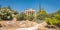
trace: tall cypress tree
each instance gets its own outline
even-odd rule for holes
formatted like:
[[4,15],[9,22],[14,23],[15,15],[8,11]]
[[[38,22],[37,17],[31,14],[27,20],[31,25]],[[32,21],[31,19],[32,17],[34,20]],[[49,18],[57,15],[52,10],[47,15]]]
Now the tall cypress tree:
[[11,10],[11,7],[10,6],[6,7]]
[[37,12],[37,19],[44,20],[44,19],[47,15],[47,13],[44,9],[44,8],[40,10]]
[[1,4],[0,6],[0,11],[1,9]]

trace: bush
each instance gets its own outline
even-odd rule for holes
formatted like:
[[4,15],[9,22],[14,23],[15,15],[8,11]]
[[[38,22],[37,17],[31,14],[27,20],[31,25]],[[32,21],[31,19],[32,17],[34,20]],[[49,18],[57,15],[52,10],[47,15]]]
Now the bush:
[[3,20],[10,20],[14,18],[14,16],[18,13],[16,11],[12,10],[11,9],[7,7],[8,8],[5,7],[3,8],[1,8],[0,11],[0,19]]
[[59,21],[55,18],[45,18],[45,21],[50,25],[55,25],[59,23]]

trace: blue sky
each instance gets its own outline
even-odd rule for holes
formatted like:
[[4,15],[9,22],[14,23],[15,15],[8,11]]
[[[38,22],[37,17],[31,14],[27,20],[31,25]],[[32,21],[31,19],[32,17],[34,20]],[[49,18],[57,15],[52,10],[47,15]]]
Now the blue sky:
[[59,8],[60,10],[60,0],[41,0],[41,4],[42,8],[44,8],[48,13],[52,13],[58,10]]
[[31,8],[37,10],[39,9],[39,1],[41,0],[0,0],[0,5],[4,6],[2,7],[8,7],[6,6],[10,5],[12,9],[17,10],[19,12],[23,11],[29,8]]
[[60,0],[0,0],[0,5],[4,6],[2,7],[8,7],[6,6],[10,5],[12,9],[17,10],[19,12],[23,11],[29,8],[31,8],[37,10],[39,9],[39,3],[40,3],[42,8],[43,8],[49,13],[51,13],[57,10],[58,9],[60,9]]

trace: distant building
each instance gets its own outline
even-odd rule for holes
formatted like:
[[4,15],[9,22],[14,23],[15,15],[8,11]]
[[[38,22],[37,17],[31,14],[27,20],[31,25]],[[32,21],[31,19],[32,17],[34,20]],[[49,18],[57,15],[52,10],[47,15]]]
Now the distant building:
[[25,10],[25,14],[30,15],[36,15],[36,14],[35,10],[34,10],[30,8],[30,9]]

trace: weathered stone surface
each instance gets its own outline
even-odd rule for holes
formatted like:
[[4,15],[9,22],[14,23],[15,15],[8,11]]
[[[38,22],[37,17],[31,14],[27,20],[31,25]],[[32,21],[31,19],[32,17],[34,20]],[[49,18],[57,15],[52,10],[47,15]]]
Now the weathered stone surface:
[[[47,25],[46,22],[43,22],[39,24],[35,22],[29,21],[14,21],[16,22],[9,21],[5,21],[1,24],[4,25],[5,25],[4,28],[4,30],[46,30],[45,26]],[[2,28],[2,30],[3,30],[3,29]]]

